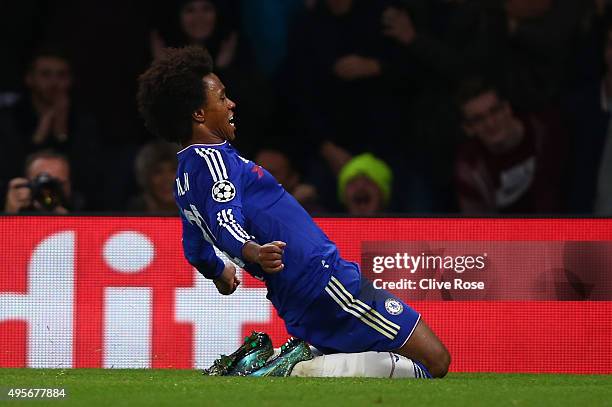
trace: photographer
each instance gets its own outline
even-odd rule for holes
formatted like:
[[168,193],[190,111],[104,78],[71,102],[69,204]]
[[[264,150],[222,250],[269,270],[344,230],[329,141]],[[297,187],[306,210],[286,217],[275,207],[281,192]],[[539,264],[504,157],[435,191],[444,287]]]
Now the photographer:
[[31,154],[26,160],[25,171],[25,178],[20,177],[10,180],[4,206],[5,213],[13,214],[27,212],[45,212],[57,214],[65,214],[77,207],[75,197],[71,190],[70,173],[70,166],[66,157],[58,153],[48,150]]
[[97,206],[87,209],[104,209],[102,188],[88,180],[101,178],[100,155],[101,145],[97,120],[77,98],[73,98],[73,74],[70,62],[63,52],[50,48],[45,48],[36,52],[32,58],[24,75],[25,92],[16,104],[0,110],[0,195],[8,193],[9,180],[22,175],[23,165],[29,154],[49,149],[65,155],[69,159],[72,175],[72,184],[88,198],[86,202]]

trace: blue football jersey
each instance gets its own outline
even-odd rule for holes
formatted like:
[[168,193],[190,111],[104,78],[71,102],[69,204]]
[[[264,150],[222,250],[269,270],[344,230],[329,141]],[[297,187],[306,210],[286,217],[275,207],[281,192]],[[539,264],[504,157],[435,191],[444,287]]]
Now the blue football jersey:
[[[305,308],[324,290],[330,279],[331,268],[339,259],[338,250],[302,207],[265,169],[240,156],[229,142],[218,144],[193,144],[179,152],[175,196],[181,215],[183,226],[183,245],[185,256],[206,278],[213,279],[220,276],[225,264],[215,253],[213,245],[253,276],[265,282],[268,290],[267,298],[272,302],[281,317],[288,323],[295,321],[302,315]],[[284,268],[279,274],[266,274],[258,264],[245,263],[241,257],[242,247],[249,240],[262,244],[277,240],[286,242],[283,257]]]

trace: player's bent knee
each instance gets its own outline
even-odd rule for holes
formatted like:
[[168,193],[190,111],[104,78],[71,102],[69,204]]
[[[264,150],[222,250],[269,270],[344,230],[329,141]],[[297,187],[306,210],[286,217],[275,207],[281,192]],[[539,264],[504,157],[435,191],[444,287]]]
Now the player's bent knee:
[[450,355],[447,349],[442,346],[436,353],[433,358],[429,362],[427,367],[431,375],[435,378],[441,378],[445,376],[448,372],[451,360]]

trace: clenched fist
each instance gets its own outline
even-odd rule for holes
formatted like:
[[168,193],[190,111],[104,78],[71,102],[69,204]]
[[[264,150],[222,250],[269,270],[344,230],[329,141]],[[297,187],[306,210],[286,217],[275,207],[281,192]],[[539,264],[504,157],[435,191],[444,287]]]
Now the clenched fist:
[[282,259],[283,254],[286,243],[281,241],[274,241],[269,243],[262,245],[259,250],[258,256],[257,263],[261,265],[262,269],[267,273],[278,273],[284,269],[284,265]]
[[242,258],[249,263],[258,263],[266,273],[278,273],[284,269],[284,265],[282,261],[283,254],[286,243],[281,241],[274,241],[260,246],[260,245],[252,241],[247,241],[242,249]]
[[227,263],[221,275],[217,279],[213,280],[216,287],[220,294],[225,295],[229,295],[233,293],[241,282],[236,276],[236,270],[234,265],[230,263]]

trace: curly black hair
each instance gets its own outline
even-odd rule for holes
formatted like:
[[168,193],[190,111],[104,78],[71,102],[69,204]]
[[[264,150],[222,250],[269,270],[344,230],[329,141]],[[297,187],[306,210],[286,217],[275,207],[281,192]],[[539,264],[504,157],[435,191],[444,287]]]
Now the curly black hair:
[[152,63],[151,67],[139,77],[139,88],[137,98],[139,111],[143,118],[146,126],[153,134],[167,141],[181,144],[191,138],[192,128],[192,113],[205,104],[206,94],[202,78],[212,72],[213,66],[212,58],[206,50],[197,46],[189,46],[182,48],[166,48],[160,58]]

